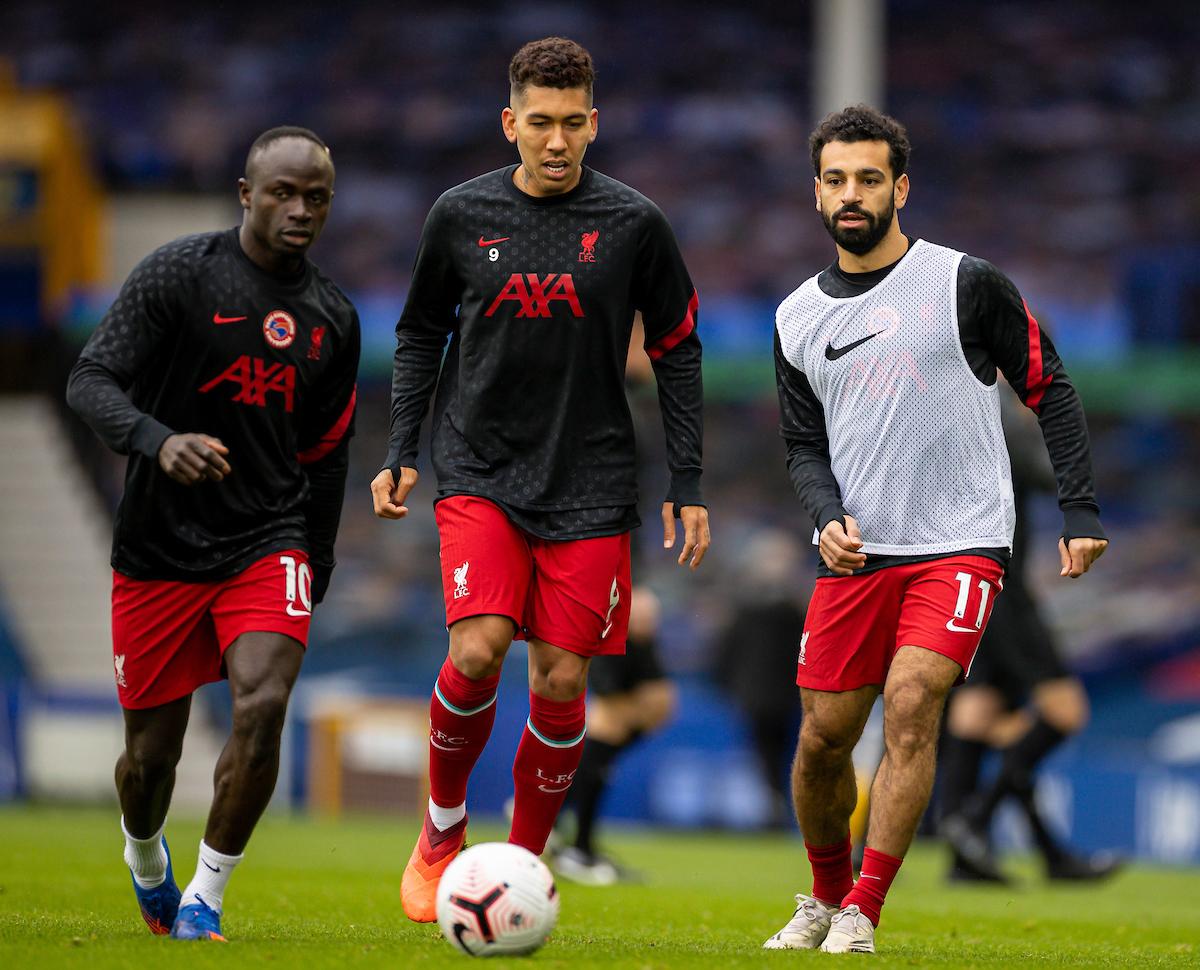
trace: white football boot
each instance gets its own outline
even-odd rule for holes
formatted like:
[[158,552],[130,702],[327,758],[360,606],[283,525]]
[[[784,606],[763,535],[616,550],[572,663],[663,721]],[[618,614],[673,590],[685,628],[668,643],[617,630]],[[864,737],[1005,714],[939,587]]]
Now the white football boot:
[[850,905],[834,915],[829,929],[820,948],[823,953],[875,953],[874,938],[875,928],[870,919],[864,914],[857,905]]
[[763,947],[769,949],[817,949],[825,938],[830,929],[831,921],[838,913],[838,907],[826,904],[812,897],[796,894],[795,899],[798,905],[793,916],[783,928],[764,943]]

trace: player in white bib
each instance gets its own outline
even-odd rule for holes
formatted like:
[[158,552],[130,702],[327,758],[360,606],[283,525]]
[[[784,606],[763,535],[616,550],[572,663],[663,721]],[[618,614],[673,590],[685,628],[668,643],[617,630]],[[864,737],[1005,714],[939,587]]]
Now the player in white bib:
[[[814,874],[812,896],[799,895],[792,920],[764,944],[768,948],[818,948],[830,952],[872,952],[883,900],[915,833],[931,792],[941,716],[948,690],[965,678],[1004,575],[1013,540],[1014,511],[1010,469],[1000,420],[997,368],[1038,417],[1057,476],[1064,524],[1060,546],[1063,576],[1080,577],[1107,547],[1095,498],[1086,423],[1080,403],[1055,351],[1007,277],[983,260],[903,235],[895,215],[909,195],[907,136],[901,124],[863,104],[824,118],[810,139],[817,207],[837,247],[837,261],[789,295],[776,312],[775,360],[788,467],[801,502],[814,520],[821,561],[797,670],[804,712],[793,776],[795,809]],[[886,751],[872,786],[869,831],[859,882],[853,882],[849,821],[857,796],[851,755],[875,700],[883,692]]]

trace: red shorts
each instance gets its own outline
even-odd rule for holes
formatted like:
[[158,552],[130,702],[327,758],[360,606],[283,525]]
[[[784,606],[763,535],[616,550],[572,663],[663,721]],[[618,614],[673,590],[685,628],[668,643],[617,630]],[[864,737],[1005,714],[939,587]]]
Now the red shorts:
[[514,526],[497,505],[483,498],[461,495],[440,500],[435,508],[440,540],[443,584],[448,626],[470,616],[493,614],[511,617],[518,630],[514,639],[536,638],[585,657],[624,653],[628,627],[631,589],[629,533],[608,537],[558,541],[539,539]]
[[934,651],[957,662],[963,670],[956,683],[962,683],[969,670],[997,594],[1002,587],[1003,569],[996,561],[978,556],[955,556],[949,558],[886,568],[862,576],[818,578],[800,644],[797,684],[802,687],[822,691],[840,692],[884,683],[893,658],[900,646],[913,645]]
[[306,645],[311,617],[311,572],[305,552],[289,550],[270,554],[229,579],[209,582],[136,580],[114,572],[112,600],[112,634],[116,680],[121,706],[133,710],[155,707],[186,696],[204,684],[220,680],[224,675],[222,660],[224,650],[245,632],[278,632]]

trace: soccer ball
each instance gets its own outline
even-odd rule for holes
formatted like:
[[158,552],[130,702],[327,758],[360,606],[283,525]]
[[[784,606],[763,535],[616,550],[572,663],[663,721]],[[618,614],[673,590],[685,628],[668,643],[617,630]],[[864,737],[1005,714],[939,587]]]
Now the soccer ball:
[[531,953],[543,944],[556,924],[560,906],[560,899],[550,870],[526,848],[507,843],[493,842],[473,845],[461,853],[446,869],[439,882],[436,900],[436,912],[441,932],[455,948],[470,956],[485,956]]

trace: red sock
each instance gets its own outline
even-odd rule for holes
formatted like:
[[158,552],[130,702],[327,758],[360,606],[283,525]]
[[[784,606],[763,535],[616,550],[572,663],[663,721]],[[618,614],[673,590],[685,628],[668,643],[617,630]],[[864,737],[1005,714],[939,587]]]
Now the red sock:
[[843,909],[849,905],[857,905],[875,926],[879,926],[881,909],[890,886],[904,860],[866,847],[859,880],[843,899],[841,904]]
[[530,716],[523,734],[513,766],[515,797],[513,821],[508,841],[526,848],[540,856],[580,761],[584,745],[585,694],[566,702],[548,700],[530,692]]
[[804,842],[812,868],[814,878],[812,896],[827,905],[838,906],[843,897],[852,889],[854,884],[851,860],[851,840],[848,834],[844,841],[832,845],[817,847]]
[[431,797],[435,804],[450,808],[465,802],[468,778],[490,736],[495,719],[497,686],[501,675],[472,680],[457,670],[448,657],[441,669],[431,701],[430,714],[430,767]]

